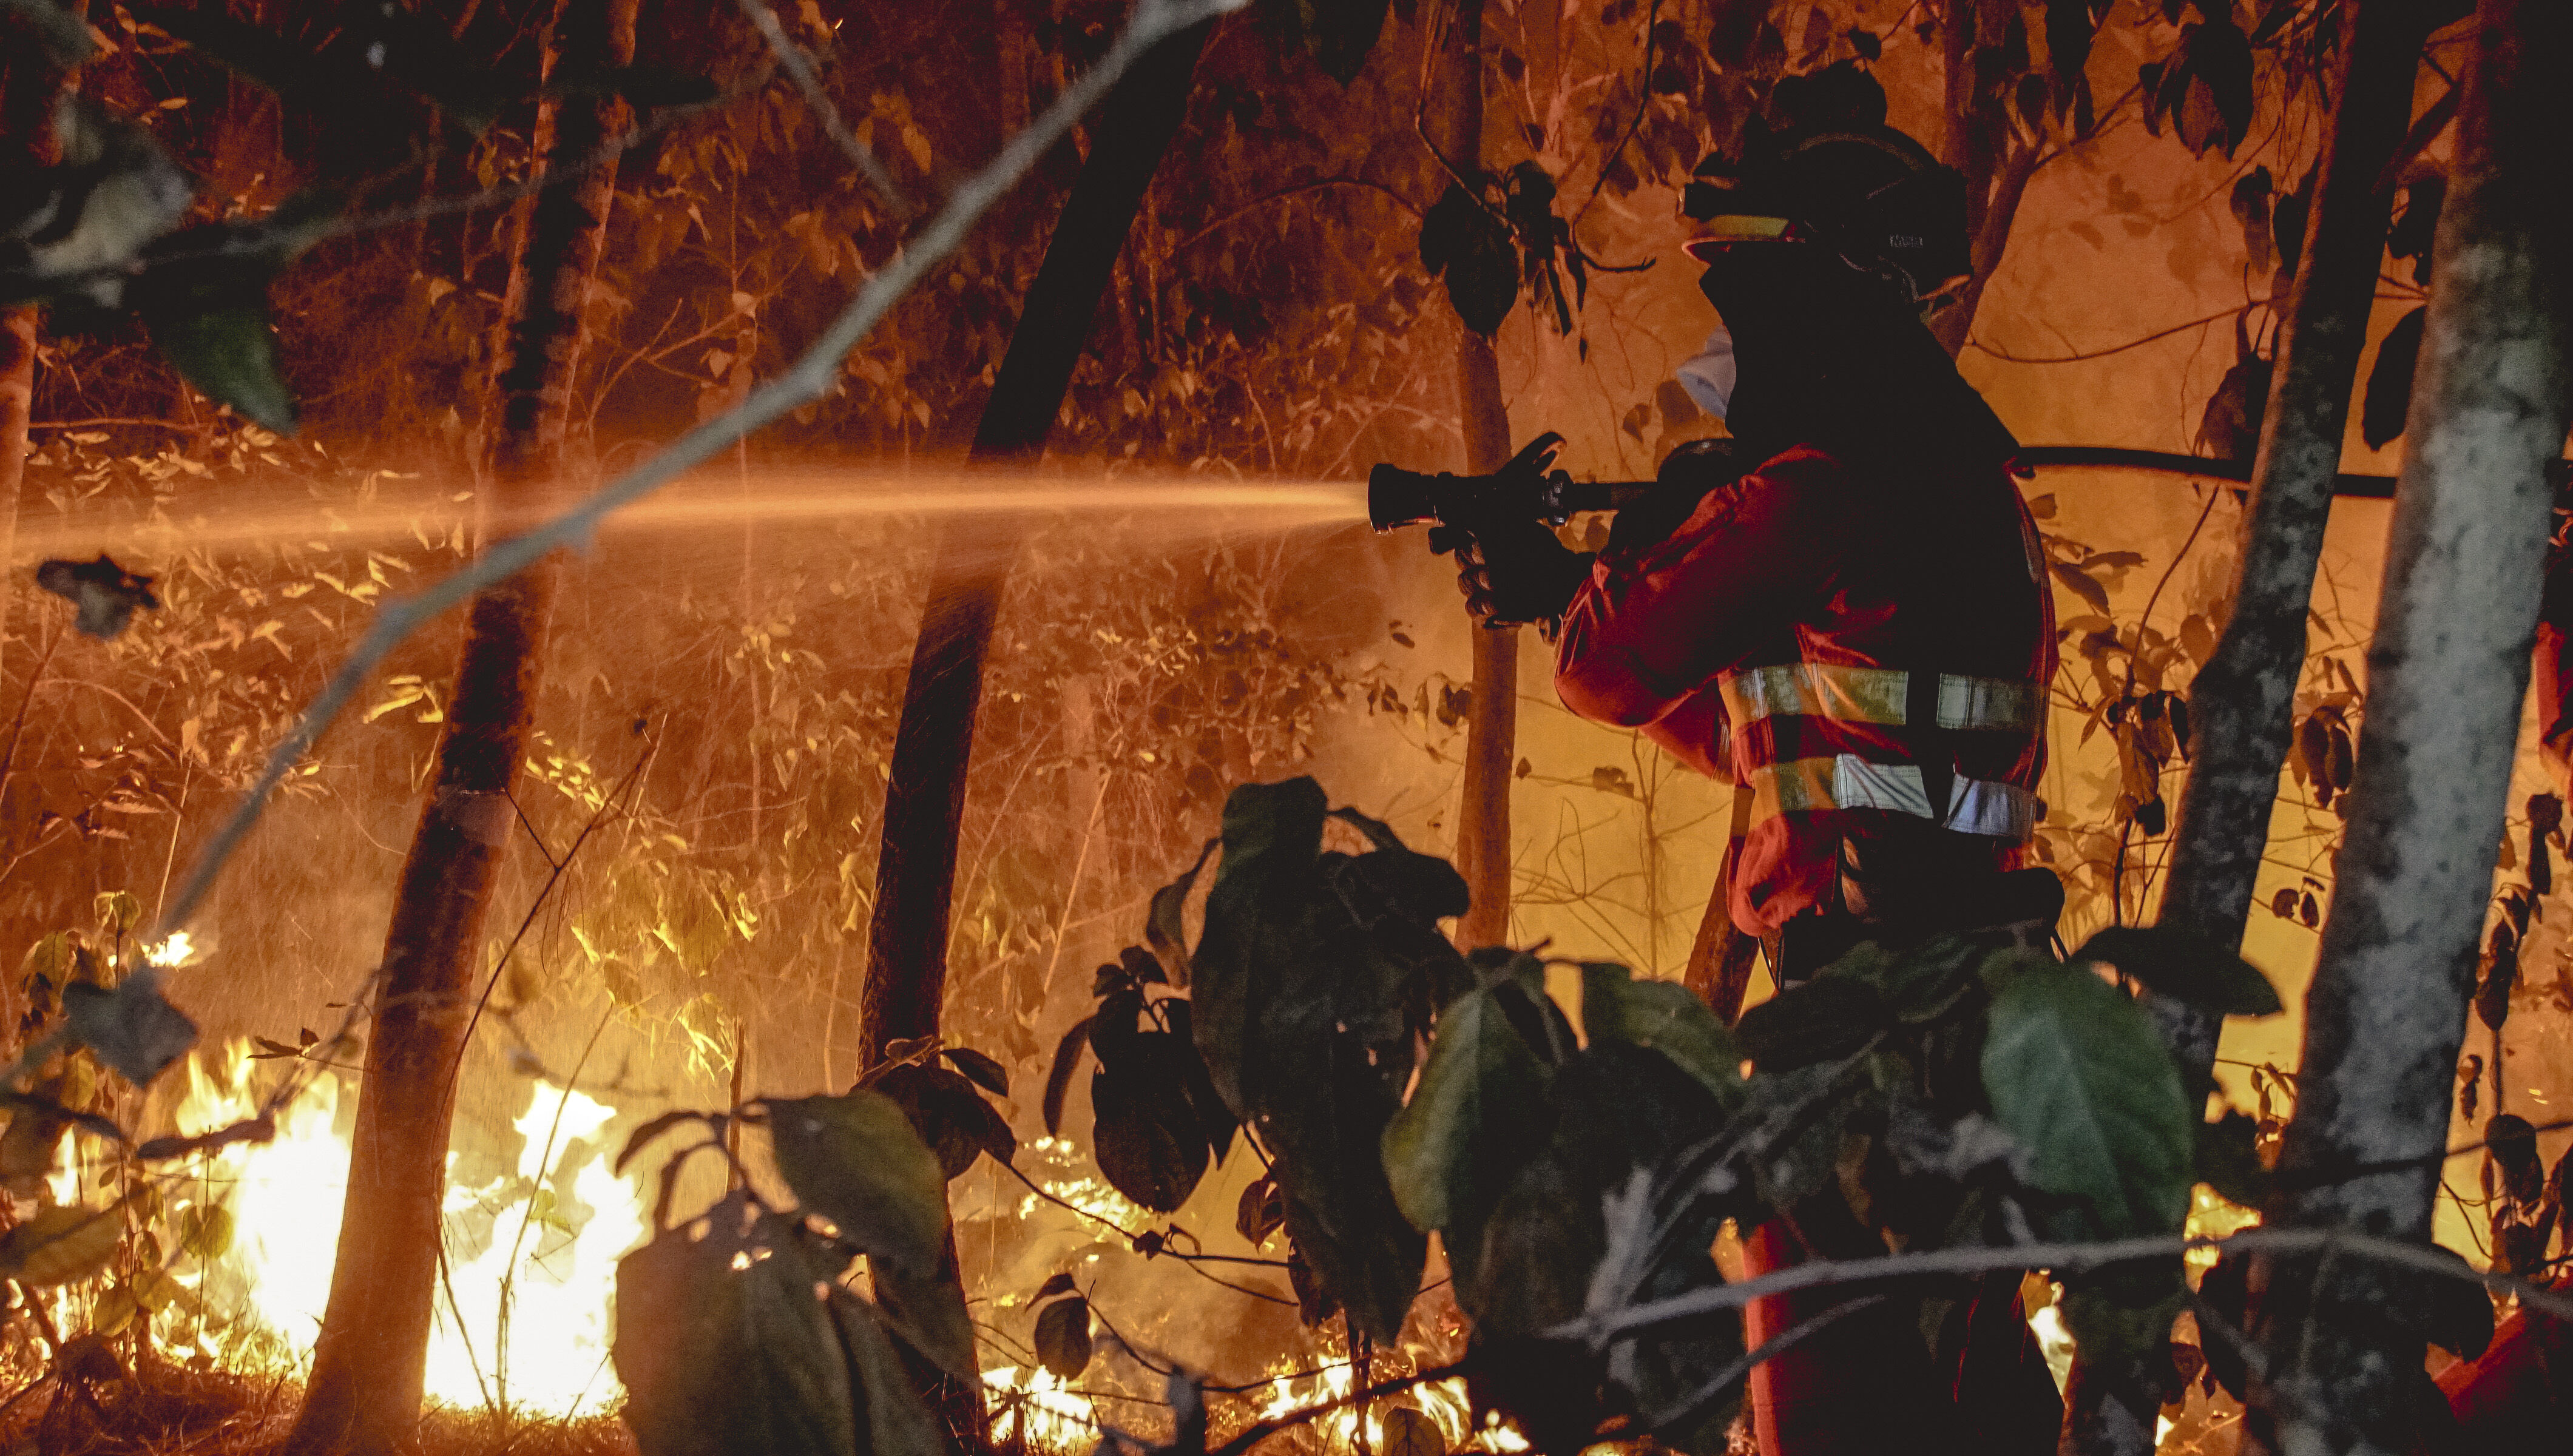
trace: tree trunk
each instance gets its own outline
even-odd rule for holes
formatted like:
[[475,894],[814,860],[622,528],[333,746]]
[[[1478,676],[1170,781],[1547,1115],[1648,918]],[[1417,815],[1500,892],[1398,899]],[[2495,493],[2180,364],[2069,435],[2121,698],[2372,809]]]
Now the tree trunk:
[[1731,920],[1727,886],[1719,882],[1706,907],[1682,980],[1686,988],[1705,1002],[1726,1026],[1738,1023],[1760,952],[1759,940],[1742,932]]
[[[2193,760],[2183,788],[2159,921],[2230,948],[2242,939],[2293,727],[2293,702],[2305,660],[2312,588],[2338,471],[2355,373],[2365,346],[2391,202],[2378,178],[2404,137],[2427,21],[2420,0],[2343,0],[2338,69],[2327,92],[2338,100],[2287,316],[2280,328],[2273,379],[2254,466],[2229,619],[2214,654],[2190,689]],[[2156,1001],[2152,1008],[2187,1076],[2202,1081],[2212,1070],[2218,1023],[2176,1003]]]
[[15,543],[26,454],[28,450],[35,363],[37,311],[32,305],[0,312],[0,572],[10,573],[0,580],[0,644],[6,643],[8,621],[15,594]]
[[[515,818],[509,796],[523,753],[539,679],[538,658],[559,569],[552,559],[474,597],[430,791],[403,868],[389,930],[361,1093],[338,1257],[305,1404],[285,1448],[297,1452],[388,1452],[410,1443],[422,1397],[439,1243],[445,1159],[481,932]],[[498,420],[488,444],[490,527],[505,532],[538,514],[561,462],[582,306],[613,195],[614,167],[603,165],[539,194],[522,210],[496,381]],[[545,46],[547,70],[567,59],[594,66],[630,63],[638,0],[558,0]],[[540,103],[534,143],[547,171],[589,158],[625,125],[621,102],[563,95]]]
[[[1519,627],[1477,627],[1471,637],[1471,683],[1457,831],[1457,865],[1469,889],[1469,909],[1458,923],[1458,941],[1468,947],[1503,944],[1508,940],[1513,864],[1509,795],[1514,779]],[[1510,456],[1510,440],[1491,344],[1481,337],[1460,329],[1458,387],[1465,430],[1468,473],[1497,470]]]
[[[986,662],[1000,596],[1028,527],[1003,519],[941,528],[890,767],[858,1036],[860,1070],[880,1062],[892,1043],[937,1035],[942,1016],[960,829]],[[978,427],[969,458],[976,464],[1020,464],[1041,455],[1118,259],[1154,174],[1186,117],[1195,70],[1213,21],[1170,36],[1126,72],[1103,103],[1087,159],[1058,220]],[[978,1389],[915,1361],[913,1368],[960,1450],[977,1451],[988,1445],[988,1422]],[[951,1228],[939,1272],[952,1280],[961,1274]]]
[[[1469,909],[1457,926],[1457,941],[1467,947],[1502,944],[1508,937],[1512,863],[1509,796],[1514,771],[1519,628],[1512,626],[1478,629],[1472,636],[1470,693],[1454,860],[1469,889]],[[1458,0],[1435,77],[1449,104],[1436,112],[1431,135],[1439,152],[1469,174],[1482,168],[1482,0]],[[1457,399],[1467,473],[1497,470],[1511,455],[1511,435],[1492,342],[1460,324],[1457,354]],[[1550,35],[1551,17],[1539,23]]]
[[[2390,202],[2376,180],[2407,128],[2414,73],[2426,31],[2419,0],[2344,0],[2336,72],[2327,93],[2338,100],[2311,223],[2306,230],[2255,463],[2231,613],[2217,651],[2191,689],[2193,763],[2183,789],[2173,857],[2158,921],[2231,948],[2239,943],[2266,843],[2306,648],[2306,623],[2317,560],[2334,490],[2354,375],[2365,342]],[[2160,1393],[2078,1360],[2068,1386],[2063,1449],[2071,1456],[2149,1456]],[[2211,1078],[2220,1022],[2176,1001],[2147,998],[2161,1032],[2191,1086]]]
[[[2296,1114],[2285,1135],[2280,1170],[2292,1188],[2269,1209],[2271,1223],[2346,1228],[2427,1242],[2479,936],[2488,903],[2526,685],[2553,494],[2548,472],[2566,437],[2573,316],[2573,252],[2563,138],[2573,134],[2573,95],[2551,69],[2573,49],[2573,9],[2554,0],[2482,0],[2464,97],[2387,551],[2382,605],[2369,653],[2369,704],[2334,900],[2309,995]],[[2253,1326],[2266,1362],[2251,1378],[2250,1448],[2319,1456],[2410,1450],[2420,1394],[2424,1292],[2416,1279],[2358,1261],[2270,1258],[2252,1263]]]
[[[1024,525],[1006,521],[942,529],[895,742],[885,811],[859,1036],[861,1069],[881,1060],[888,1044],[935,1034],[940,1026],[960,822],[988,646],[1001,590],[1021,544]],[[979,465],[1030,461],[1042,452],[1111,275],[1154,173],[1185,118],[1195,67],[1211,21],[1167,38],[1123,76],[1103,104],[1087,160],[1059,219],[978,427],[969,458]]]
[[[39,308],[28,305],[0,312],[0,573],[15,572],[15,542],[25,458],[28,451]],[[51,125],[55,102],[70,79],[33,39],[28,25],[20,21],[0,27],[12,53],[0,61],[0,138],[12,167],[42,168],[59,162]],[[16,577],[0,577],[0,644],[5,644]]]

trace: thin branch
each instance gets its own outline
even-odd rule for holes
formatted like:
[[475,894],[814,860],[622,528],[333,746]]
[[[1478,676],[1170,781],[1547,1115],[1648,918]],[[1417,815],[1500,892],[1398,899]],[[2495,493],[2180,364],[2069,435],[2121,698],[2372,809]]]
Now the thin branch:
[[2248,303],[2144,336],[2126,343],[2097,350],[2056,357],[2023,357],[2010,354],[1970,339],[1965,346],[2002,362],[2021,364],[2054,364],[2087,362],[2130,351],[2204,326],[2234,318],[2254,308],[2265,306],[2269,300],[2255,300]]
[[1382,195],[1415,218],[1421,217],[1421,209],[1396,190],[1384,184],[1361,178],[1336,176],[1281,188],[1253,199],[1206,224],[1175,245],[1170,251],[1175,255],[1190,248],[1207,237],[1230,226],[1256,210],[1286,198],[1335,187],[1353,187]]
[[[1156,1256],[1166,1256],[1180,1261],[1201,1277],[1235,1292],[1263,1301],[1292,1306],[1296,1301],[1222,1279],[1198,1267],[1199,1262],[1218,1262],[1270,1267],[1285,1267],[1281,1261],[1184,1252],[1170,1247],[1166,1241]],[[1040,1198],[1097,1223],[1118,1234],[1133,1247],[1141,1237],[1106,1216],[1080,1206],[1043,1187],[1010,1162],[1000,1161],[999,1165],[1016,1177]]]
[[0,750],[0,792],[5,792],[14,767],[14,762],[32,699],[46,669],[66,634],[57,629],[32,669],[29,681],[13,717],[5,750]]
[[898,222],[909,222],[919,211],[896,184],[880,160],[856,138],[826,91],[809,55],[788,37],[768,0],[739,0],[739,7],[760,32],[769,49],[796,86],[832,141],[888,204]]
[[1865,1295],[1837,1304],[1775,1336],[1735,1360],[1708,1380],[1678,1408],[1654,1414],[1646,1423],[1654,1430],[1668,1430],[1695,1424],[1706,1412],[1757,1365],[1783,1354],[1848,1317],[1886,1303],[1888,1295]]
[[494,543],[479,559],[413,595],[388,602],[294,727],[276,745],[258,781],[209,841],[173,906],[151,938],[156,943],[196,914],[220,871],[258,821],[269,799],[382,662],[419,627],[561,548],[588,542],[604,519],[792,410],[825,397],[841,375],[841,361],[923,277],[960,246],[976,222],[1012,188],[1137,59],[1167,35],[1246,6],[1250,0],[1139,0],[1127,29],[1107,54],[981,170],[961,183],[943,207],[886,268],[870,280],[805,354],[781,375],[754,388],[741,404],[691,429],[656,455],[527,533]]
[[658,738],[647,738],[640,754],[602,800],[558,861],[548,852],[521,810],[519,820],[549,862],[549,874],[528,906],[520,924],[498,958],[458,1041],[455,1060],[448,1069],[448,1096],[460,1073],[465,1051],[503,975],[554,890],[567,873],[575,857],[599,828],[624,807],[624,801],[657,752]]
[[1606,180],[1637,132],[1652,103],[1651,79],[1656,57],[1656,30],[1662,0],[1651,0],[1645,27],[1645,48],[1639,73],[1639,96],[1635,112],[1614,148],[1600,162],[1593,186],[1582,207],[1566,225],[1565,234],[1567,241],[1599,197]]
[[2381,194],[2390,194],[2399,184],[2403,173],[2414,160],[2427,150],[2455,117],[2461,101],[2461,87],[2451,84],[2415,121],[2378,176],[2374,190]]
[[[323,243],[515,203],[540,194],[549,188],[572,185],[603,166],[613,167],[630,148],[703,111],[718,110],[766,85],[770,77],[765,68],[745,83],[702,103],[655,107],[649,120],[607,139],[584,157],[560,168],[546,167],[525,180],[456,197],[432,199],[402,208],[340,216],[297,238],[298,251],[307,251]],[[262,230],[248,230],[229,234],[209,246],[167,252],[129,263],[103,264],[52,279],[58,291],[109,278],[131,278],[151,270],[189,264],[275,257],[280,239]],[[195,426],[171,425],[175,429],[193,433]]]
[[2147,1236],[2083,1243],[2042,1243],[1953,1249],[1862,1259],[1808,1263],[1740,1282],[1698,1289],[1664,1299],[1591,1313],[1548,1331],[1549,1338],[1579,1340],[1598,1348],[1637,1333],[1738,1308],[1760,1298],[1807,1289],[1981,1273],[2016,1268],[2079,1272],[2122,1263],[2174,1256],[2198,1248],[2296,1253],[2337,1252],[2440,1277],[2474,1282],[2562,1318],[2573,1318],[2573,1297],[2505,1274],[2475,1271],[2442,1249],[2336,1228],[2255,1228],[2219,1237]]

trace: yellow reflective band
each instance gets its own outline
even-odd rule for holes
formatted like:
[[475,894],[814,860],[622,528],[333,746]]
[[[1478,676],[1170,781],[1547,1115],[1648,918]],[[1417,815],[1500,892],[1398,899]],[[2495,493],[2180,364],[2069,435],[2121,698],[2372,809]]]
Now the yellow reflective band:
[[[1751,808],[1746,830],[1788,813],[1815,813],[1847,809],[1872,809],[1919,818],[1934,818],[1920,772],[1915,765],[1879,763],[1847,754],[1795,760],[1753,769],[1750,774]],[[1942,826],[1957,832],[2022,842],[2034,834],[2042,808],[2035,794],[2016,784],[1960,778],[1952,783],[1951,804]]]
[[1747,241],[1774,241],[1784,237],[1791,226],[1791,220],[1782,217],[1736,214],[1725,214],[1709,218],[1698,235],[1691,239],[1691,243]]
[[[1789,662],[1725,673],[1718,683],[1729,715],[1740,725],[1775,716],[1817,717],[1840,722],[1899,727],[1908,724],[1909,673],[1899,670]],[[2038,725],[2039,699],[2034,684],[1943,674],[1939,684],[1938,727],[1963,731],[2003,730],[2034,731]]]
[[1945,729],[2034,731],[2040,724],[2041,698],[2035,685],[2022,682],[1942,674],[1938,698],[1938,726]]
[[1819,758],[1790,761],[1756,768],[1748,775],[1753,798],[1750,825],[1763,824],[1785,813],[1823,812],[1841,807],[1834,791],[1837,759]]
[[1831,666],[1808,663],[1784,663],[1752,668],[1722,676],[1719,684],[1727,710],[1737,724],[1775,716],[1819,717],[1845,722],[1898,726],[1905,724],[1909,674],[1901,670]]

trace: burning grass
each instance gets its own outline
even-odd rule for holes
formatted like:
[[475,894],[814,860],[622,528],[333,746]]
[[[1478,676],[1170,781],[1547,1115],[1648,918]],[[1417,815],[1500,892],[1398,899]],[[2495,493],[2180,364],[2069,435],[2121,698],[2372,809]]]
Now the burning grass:
[[[68,1362],[71,1374],[49,1374],[15,1393],[0,1420],[0,1447],[41,1456],[242,1456],[274,1450],[292,1424],[303,1395],[301,1385],[282,1376],[193,1368],[172,1362],[149,1350],[129,1364],[102,1343]],[[414,1450],[422,1456],[630,1456],[636,1449],[623,1423],[612,1415],[592,1414],[567,1418],[432,1406],[424,1415]]]

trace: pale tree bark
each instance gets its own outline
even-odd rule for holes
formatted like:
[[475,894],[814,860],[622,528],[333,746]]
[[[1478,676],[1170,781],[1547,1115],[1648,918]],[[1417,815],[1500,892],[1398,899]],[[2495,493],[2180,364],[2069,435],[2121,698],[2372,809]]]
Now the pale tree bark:
[[[1469,888],[1469,909],[1457,925],[1457,940],[1467,947],[1500,944],[1507,941],[1512,883],[1510,796],[1514,769],[1520,628],[1476,628],[1472,633],[1470,694],[1455,843],[1457,867]],[[1481,168],[1483,120],[1482,0],[1458,0],[1435,73],[1448,105],[1433,112],[1430,135],[1440,154],[1470,172]],[[1459,323],[1456,363],[1457,397],[1467,473],[1488,473],[1506,463],[1511,453],[1511,434],[1492,342]]]
[[[474,596],[431,787],[402,871],[387,940],[360,1098],[337,1262],[305,1402],[284,1449],[293,1452],[387,1453],[411,1444],[422,1397],[440,1239],[446,1153],[483,927],[516,818],[509,804],[539,689],[539,657],[559,572],[556,556]],[[561,467],[582,308],[613,196],[614,166],[597,166],[525,203],[504,308],[504,335],[495,383],[497,420],[486,445],[489,527],[504,534],[539,518]],[[547,72],[565,61],[597,67],[630,63],[638,0],[558,0],[544,45]],[[550,96],[540,104],[533,146],[547,171],[583,164],[625,126],[623,103],[595,96]]]
[[[2335,486],[2355,372],[2365,344],[2391,200],[2378,179],[2405,136],[2416,68],[2428,25],[2422,0],[2343,0],[2336,68],[2325,89],[2336,104],[2288,306],[2283,320],[2237,562],[2232,611],[2215,652],[2191,688],[2193,760],[2185,783],[2159,922],[2231,948],[2240,942],[2264,851],[2306,649],[2306,624],[2317,562]],[[2149,1456],[2160,1397],[2155,1381],[2077,1360],[2068,1385],[2063,1449],[2070,1456]],[[2153,998],[2148,1003],[2187,1081],[2202,1086],[2212,1074],[2219,1021],[2176,1002]]]
[[[2430,20],[2422,0],[2343,0],[2338,64],[2327,89],[2336,107],[2277,351],[2237,559],[2231,611],[2215,651],[2191,687],[2192,759],[2180,800],[2159,922],[2232,948],[2243,936],[2293,728],[2293,704],[2306,656],[2309,605],[2339,465],[2356,370],[2365,347],[2391,199],[2379,179],[2405,138],[2415,75]],[[2218,1024],[2178,1003],[2156,1001],[2152,1008],[2185,1072],[2201,1082],[2212,1071]]]
[[[2279,1164],[2290,1187],[2269,1211],[2272,1224],[2337,1227],[2426,1242],[2480,931],[2488,903],[2525,690],[2553,494],[2548,470],[2563,448],[2568,416],[2568,323],[2573,323],[2573,218],[2564,138],[2573,134],[2573,95],[2555,70],[2573,49],[2573,8],[2555,0],[2481,0],[2465,89],[2387,552],[2382,602],[2368,657],[2369,708],[2332,908],[2308,998],[2296,1109]],[[2264,1357],[2251,1377],[2248,1447],[2303,1456],[2410,1450],[2424,1347],[2418,1312],[2427,1301],[2413,1280],[2349,1260],[2269,1257],[2252,1264],[2253,1331]]]

